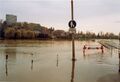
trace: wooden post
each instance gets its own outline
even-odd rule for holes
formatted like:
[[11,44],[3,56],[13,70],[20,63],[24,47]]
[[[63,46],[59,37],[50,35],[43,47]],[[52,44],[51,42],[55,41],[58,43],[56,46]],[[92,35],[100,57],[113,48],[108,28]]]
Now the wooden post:
[[8,76],[8,71],[7,60],[5,65],[6,71],[6,76]]
[[33,70],[33,62],[34,62],[32,58],[31,63],[31,70]]
[[8,55],[6,55],[6,61],[5,66],[6,72],[6,76],[8,76],[8,65],[7,67],[8,59]]
[[6,55],[6,62],[8,59],[8,55]]

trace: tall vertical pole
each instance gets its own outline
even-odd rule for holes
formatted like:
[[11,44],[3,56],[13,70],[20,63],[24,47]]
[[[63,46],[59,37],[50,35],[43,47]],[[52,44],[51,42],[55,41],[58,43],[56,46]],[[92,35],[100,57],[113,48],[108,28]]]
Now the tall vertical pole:
[[[75,44],[74,37],[74,33],[72,33],[72,59],[74,62],[75,58]],[[73,3],[73,0],[71,0],[71,19],[74,20],[74,10],[73,5],[74,7]]]
[[117,45],[119,45],[118,49],[119,61],[119,74],[120,72],[120,32],[118,36],[119,38],[119,44]]
[[73,3],[73,0],[71,0],[71,19],[74,20],[74,12],[73,5],[74,7]]
[[[71,0],[71,22],[69,26],[71,30],[72,34],[72,67],[71,78],[71,82],[74,82],[74,78],[75,64],[75,47],[74,34],[76,31],[75,26],[76,28],[76,22],[74,20],[74,7],[73,0]],[[71,25],[71,23],[72,23],[72,24]]]

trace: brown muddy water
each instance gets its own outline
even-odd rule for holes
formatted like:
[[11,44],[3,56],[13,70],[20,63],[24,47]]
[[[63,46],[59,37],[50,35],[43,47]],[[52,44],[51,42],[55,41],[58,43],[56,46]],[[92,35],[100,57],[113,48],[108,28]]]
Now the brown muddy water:
[[[26,40],[22,41],[18,40],[16,41],[12,40],[9,40],[5,41],[0,41],[0,82],[111,82],[120,82],[120,74],[118,73],[119,67],[118,49],[104,49],[104,53],[102,55],[101,50],[86,50],[86,54],[83,54],[83,47],[85,44],[88,45],[95,45],[100,46],[100,44],[96,42],[86,41],[75,41],[75,45],[76,51],[75,56],[76,54],[76,61],[72,62],[71,45],[71,41],[36,41]],[[6,55],[8,55],[8,59],[6,59]]]

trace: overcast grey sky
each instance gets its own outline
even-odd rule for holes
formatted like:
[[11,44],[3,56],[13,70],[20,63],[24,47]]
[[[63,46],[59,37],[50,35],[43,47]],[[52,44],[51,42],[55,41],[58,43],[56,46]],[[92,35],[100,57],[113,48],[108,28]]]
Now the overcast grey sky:
[[[8,14],[12,14],[17,15],[18,19],[18,21],[25,22],[23,21],[39,23],[44,26],[50,27],[54,27],[57,29],[61,29],[68,30],[68,22],[71,18],[70,17],[70,0],[0,0],[0,19],[4,19],[5,21],[5,15]],[[96,33],[101,31],[106,32],[113,32],[117,34],[120,32],[120,0],[74,0],[74,7],[75,19],[77,23],[77,30],[81,31],[89,31],[96,32]]]

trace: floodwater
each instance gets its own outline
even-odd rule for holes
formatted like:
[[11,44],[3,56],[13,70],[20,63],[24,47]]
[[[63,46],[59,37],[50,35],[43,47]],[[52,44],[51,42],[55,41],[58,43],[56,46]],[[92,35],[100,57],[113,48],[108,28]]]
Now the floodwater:
[[[72,41],[42,41],[26,40],[22,41],[18,40],[16,41],[10,40],[6,40],[8,41],[0,41],[0,82],[111,82],[120,82],[120,74],[118,73],[119,67],[118,49],[104,49],[104,53],[101,52],[101,50],[86,50],[85,54],[83,54],[83,47],[86,43],[86,45],[95,46],[101,46],[97,42],[93,42],[89,41],[85,42],[86,41],[75,41],[75,48],[76,54],[75,52],[76,61],[72,61],[71,42]],[[8,58],[6,58],[6,55],[8,55]]]

